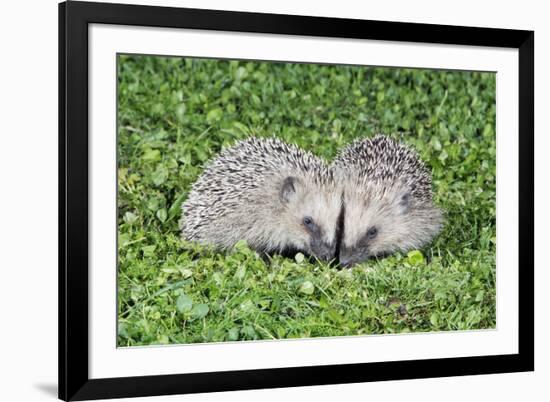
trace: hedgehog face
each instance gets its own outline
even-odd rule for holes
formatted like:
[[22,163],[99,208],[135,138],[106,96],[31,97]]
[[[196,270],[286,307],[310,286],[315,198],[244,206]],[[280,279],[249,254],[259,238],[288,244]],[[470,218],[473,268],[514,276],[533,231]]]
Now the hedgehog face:
[[307,179],[299,179],[295,177],[288,177],[284,180],[281,190],[280,197],[284,207],[284,212],[281,216],[287,244],[292,247],[318,259],[327,261],[334,260],[336,253],[336,230],[342,202],[340,192],[326,188]]
[[435,236],[440,230],[442,219],[441,211],[432,205],[431,200],[423,201],[416,199],[405,185],[399,183],[386,185],[367,182],[362,191],[358,191],[356,186],[349,186],[344,193],[345,211],[343,232],[339,254],[339,261],[342,266],[350,266],[361,262],[373,256],[380,256],[421,247]]

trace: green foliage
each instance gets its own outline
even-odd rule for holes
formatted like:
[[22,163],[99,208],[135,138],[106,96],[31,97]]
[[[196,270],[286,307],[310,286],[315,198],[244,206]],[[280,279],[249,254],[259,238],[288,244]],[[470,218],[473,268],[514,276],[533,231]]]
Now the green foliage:
[[[119,56],[118,165],[118,185],[119,251],[118,256],[119,346],[288,338],[491,328],[496,324],[495,287],[495,74],[487,73],[229,61],[133,56]],[[342,272],[297,254],[293,260],[276,256],[267,263],[242,242],[226,255],[181,241],[179,233],[180,206],[207,161],[224,147],[250,135],[279,137],[329,159],[354,138],[373,135],[380,131],[414,146],[433,171],[436,202],[446,211],[446,225],[441,235],[428,248],[365,263]]]

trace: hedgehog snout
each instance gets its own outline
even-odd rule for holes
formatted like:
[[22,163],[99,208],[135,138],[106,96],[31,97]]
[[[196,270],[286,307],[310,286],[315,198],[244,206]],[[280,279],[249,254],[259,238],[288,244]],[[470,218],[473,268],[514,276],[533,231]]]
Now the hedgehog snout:
[[355,264],[355,259],[352,253],[347,251],[345,247],[341,247],[338,258],[339,266],[342,268],[348,268]]
[[335,259],[335,249],[334,244],[330,244],[316,239],[312,239],[310,243],[310,247],[313,255],[318,259],[324,261],[330,261]]
[[319,258],[322,260],[326,261],[330,261],[334,259],[334,250],[332,246],[330,245],[324,244],[321,248],[320,252],[319,253]]
[[348,268],[355,264],[355,263],[354,259],[350,256],[346,257],[340,257],[339,260],[339,266],[342,268]]
[[342,245],[339,250],[338,259],[338,263],[341,268],[349,268],[365,260],[369,257],[368,253],[368,249],[365,247],[358,248],[353,246],[351,247],[347,247]]

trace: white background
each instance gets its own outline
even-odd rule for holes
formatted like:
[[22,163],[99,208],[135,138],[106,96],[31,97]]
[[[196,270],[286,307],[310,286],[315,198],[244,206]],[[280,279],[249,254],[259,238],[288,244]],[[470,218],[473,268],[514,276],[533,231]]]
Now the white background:
[[[3,104],[0,119],[0,265],[2,276],[0,295],[0,399],[8,401],[38,401],[55,399],[57,368],[57,75],[57,2],[52,0],[28,0],[19,2],[3,2],[1,7],[0,42],[2,48],[0,64],[0,98]],[[419,400],[423,401],[500,400],[544,400],[549,397],[546,380],[550,375],[546,297],[550,276],[546,263],[546,250],[549,195],[546,184],[550,160],[545,154],[550,147],[550,125],[545,117],[550,106],[549,85],[550,58],[547,50],[550,45],[550,28],[547,24],[547,12],[542,1],[505,2],[464,0],[459,2],[423,1],[393,1],[370,3],[350,0],[330,1],[294,1],[260,2],[233,0],[229,6],[222,0],[196,1],[149,1],[145,3],[211,8],[356,18],[529,29],[536,30],[536,185],[537,225],[536,250],[536,317],[537,353],[535,373],[513,374],[282,389],[165,397],[133,400],[199,401],[314,400]]]

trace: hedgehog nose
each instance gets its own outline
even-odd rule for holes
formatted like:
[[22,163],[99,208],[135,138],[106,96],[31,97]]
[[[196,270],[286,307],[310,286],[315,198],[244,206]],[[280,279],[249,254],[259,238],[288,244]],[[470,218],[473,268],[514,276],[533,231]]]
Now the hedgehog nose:
[[340,256],[339,263],[340,267],[343,268],[349,268],[352,264],[353,266],[353,262],[351,258],[341,257]]
[[320,259],[324,261],[331,261],[335,259],[335,255],[334,248],[329,244],[323,244],[320,251],[319,256]]

